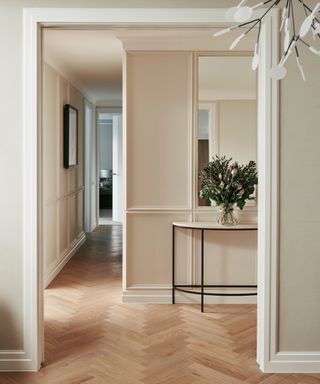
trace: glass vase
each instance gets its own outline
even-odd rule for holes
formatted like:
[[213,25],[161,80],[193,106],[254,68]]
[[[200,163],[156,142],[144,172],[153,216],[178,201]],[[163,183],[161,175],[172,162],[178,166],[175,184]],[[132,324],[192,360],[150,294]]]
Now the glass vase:
[[218,208],[218,214],[217,223],[222,225],[229,226],[237,225],[238,224],[238,220],[237,213],[235,209],[235,205],[231,203],[232,204],[227,204],[220,206],[216,207]]

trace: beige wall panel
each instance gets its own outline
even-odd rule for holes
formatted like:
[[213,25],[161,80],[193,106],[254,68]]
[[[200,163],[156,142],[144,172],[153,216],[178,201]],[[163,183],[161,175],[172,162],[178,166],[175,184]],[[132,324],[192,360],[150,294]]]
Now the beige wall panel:
[[317,200],[320,189],[320,158],[319,153],[320,131],[319,127],[320,89],[319,62],[311,55],[305,54],[302,59],[307,78],[307,83],[302,81],[294,60],[289,61],[287,78],[281,82],[281,103],[282,111],[281,115],[280,158],[281,167],[280,198],[280,296],[279,305],[280,315],[279,320],[279,351],[320,351],[320,281],[319,277],[320,265],[320,245],[319,241],[320,227],[320,206]]
[[[83,230],[83,191],[79,191],[79,200],[77,196],[77,180],[83,184],[83,96],[75,89],[53,68],[46,64],[44,64],[43,89],[43,159],[44,201],[51,204],[45,203],[44,208],[44,266],[45,280],[71,248],[72,243]],[[79,167],[66,170],[63,166],[63,106],[70,101],[79,110],[79,130],[78,134],[79,146]],[[76,177],[79,172],[80,177]]]
[[[172,262],[172,221],[187,221],[191,216],[187,213],[179,213],[175,212],[167,213],[163,212],[155,213],[130,213],[126,215],[127,231],[126,244],[127,252],[127,284],[130,289],[130,285],[151,285],[160,284],[164,285],[171,284]],[[187,281],[190,274],[189,238],[186,236],[186,232],[178,230],[176,240],[177,248],[177,264],[179,267],[176,277],[182,283]]]
[[82,190],[78,192],[77,199],[77,218],[78,216],[77,223],[77,236],[78,238],[80,234],[83,233],[84,227],[84,191]]
[[69,168],[67,171],[67,178],[68,194],[75,192],[77,183],[77,168]]
[[[205,231],[204,235],[205,243],[205,280],[207,284],[256,284],[257,252],[257,232],[233,231],[217,232],[219,231]],[[196,257],[197,273],[196,273],[198,284],[200,281],[200,271],[201,239],[200,231],[194,231],[194,236],[196,243]]]
[[58,205],[54,201],[54,203],[47,206],[45,210],[44,217],[44,226],[45,228],[43,241],[44,243],[44,267],[45,271],[49,270],[51,265],[55,263],[57,258],[58,258],[59,254],[57,247],[58,243],[57,241],[58,227],[57,218],[58,220],[58,214],[57,209]]
[[190,174],[189,165],[191,153],[189,140],[190,90],[189,86],[191,73],[190,55],[186,53],[138,53],[127,54],[127,181],[127,208],[158,207],[189,208],[189,200],[190,186],[189,182]]
[[59,189],[60,197],[66,195],[68,190],[68,170],[64,168],[63,163],[63,143],[64,139],[63,138],[63,106],[69,102],[69,85],[67,81],[63,77],[59,76],[59,116],[59,126],[58,130],[59,136],[59,146],[58,150],[59,156]]
[[67,199],[62,199],[58,202],[59,216],[59,255],[60,255],[65,252],[68,246],[69,241],[68,230],[68,208]]
[[218,102],[219,108],[219,131],[218,135],[219,139],[219,154],[228,156],[241,164],[246,163],[250,160],[256,161],[257,157],[257,105],[255,100],[227,100]]
[[57,94],[59,77],[55,71],[50,66],[44,65],[43,82],[43,92],[44,96],[43,101],[43,159],[43,187],[44,205],[57,199],[57,192],[58,160],[57,156],[58,136],[58,127],[59,127],[57,114],[58,106],[58,101]]
[[[190,231],[182,228],[176,228],[175,231],[175,280],[176,284],[191,284],[192,280],[192,240]],[[179,218],[178,221],[185,221]],[[171,280],[171,274],[170,277]]]

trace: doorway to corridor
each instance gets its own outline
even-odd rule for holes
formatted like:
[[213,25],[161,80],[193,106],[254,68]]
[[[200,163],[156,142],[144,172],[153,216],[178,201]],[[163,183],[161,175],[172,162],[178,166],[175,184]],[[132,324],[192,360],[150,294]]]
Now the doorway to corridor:
[[97,108],[97,120],[99,171],[99,216],[98,220],[100,225],[118,224],[123,222],[123,136],[122,113],[121,108]]

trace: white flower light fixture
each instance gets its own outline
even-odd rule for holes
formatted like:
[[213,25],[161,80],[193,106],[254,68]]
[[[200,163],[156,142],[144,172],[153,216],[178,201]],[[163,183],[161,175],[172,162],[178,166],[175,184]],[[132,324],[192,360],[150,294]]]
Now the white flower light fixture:
[[[259,64],[259,44],[261,25],[264,18],[272,9],[284,1],[285,5],[282,12],[280,32],[284,29],[284,35],[283,48],[284,52],[278,64],[272,68],[271,73],[272,78],[279,80],[283,79],[286,75],[287,71],[284,65],[292,52],[295,52],[297,64],[303,80],[306,80],[299,53],[298,45],[301,43],[307,46],[311,52],[320,57],[320,50],[311,45],[303,39],[307,35],[309,31],[312,31],[313,39],[320,38],[320,22],[316,15],[320,10],[320,1],[312,10],[303,0],[267,0],[256,4],[252,6],[246,6],[247,0],[241,0],[238,5],[227,10],[225,16],[227,21],[233,21],[239,23],[228,28],[218,31],[213,36],[215,37],[223,35],[235,29],[239,28],[248,27],[246,31],[236,38],[229,47],[230,50],[234,49],[246,35],[256,27],[258,27],[258,31],[257,40],[254,49],[254,54],[252,62],[252,69],[256,70]],[[306,16],[297,34],[295,20],[295,5],[297,8],[297,2],[303,9]],[[265,6],[270,3],[271,4],[265,11],[260,18],[250,19],[255,9]]]

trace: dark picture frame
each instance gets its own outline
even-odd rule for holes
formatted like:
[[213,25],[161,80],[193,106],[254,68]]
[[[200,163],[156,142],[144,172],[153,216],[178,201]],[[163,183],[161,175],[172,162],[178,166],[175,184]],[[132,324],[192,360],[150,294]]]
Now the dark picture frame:
[[64,141],[64,168],[72,168],[77,167],[78,163],[78,110],[69,104],[64,104],[63,117]]

